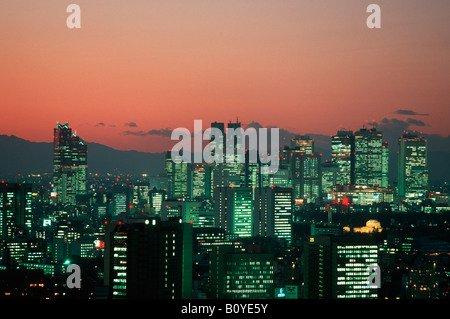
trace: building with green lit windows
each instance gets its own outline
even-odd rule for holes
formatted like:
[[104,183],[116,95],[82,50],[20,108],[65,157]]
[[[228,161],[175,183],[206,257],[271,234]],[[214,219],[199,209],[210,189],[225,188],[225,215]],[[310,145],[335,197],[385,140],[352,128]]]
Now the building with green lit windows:
[[399,138],[398,172],[398,196],[405,196],[409,194],[420,193],[424,194],[429,189],[429,175],[427,161],[427,141],[422,137],[415,134],[408,133]]
[[227,234],[231,234],[240,237],[251,237],[253,234],[253,189],[248,187],[215,187],[214,192],[215,218],[215,227],[224,229]]
[[105,286],[109,287],[109,297],[113,299],[134,299],[138,298],[161,299],[183,299],[191,297],[192,285],[192,244],[193,238],[192,225],[188,223],[183,223],[177,218],[171,218],[166,221],[156,218],[139,219],[109,224],[105,233]]
[[355,185],[360,185],[384,187],[383,185],[383,171],[386,165],[383,165],[383,160],[389,159],[383,151],[383,137],[382,132],[376,130],[375,128],[371,129],[363,128],[356,132],[355,133],[355,172],[354,170],[355,178]]
[[78,136],[76,132],[72,132],[68,122],[63,125],[57,122],[57,126],[54,130],[53,157],[53,187],[52,194],[58,204],[67,205],[75,205],[79,203],[85,203],[87,194],[87,146],[83,139]]
[[165,172],[168,179],[168,190],[167,194],[169,199],[177,199],[186,198],[188,195],[188,162],[184,161],[180,154],[175,161],[172,157],[172,153],[167,151],[165,161]]
[[213,246],[210,261],[210,286],[209,297],[212,299],[265,299],[272,298],[274,293],[274,257],[269,247],[264,246],[260,246],[258,250],[248,251],[243,252],[229,245]]
[[347,131],[341,130],[331,137],[331,162],[337,165],[338,169],[338,174],[337,183],[344,185],[354,184],[355,156],[354,155],[355,149],[355,138],[352,131]]
[[32,209],[32,184],[20,184],[0,182],[0,239],[14,238],[20,234],[31,231]]
[[255,189],[254,214],[253,220],[254,222],[253,231],[255,236],[271,237],[279,239],[288,243],[289,245],[292,239],[292,228],[294,205],[293,188],[268,187]]
[[304,246],[305,250],[304,263],[304,295],[306,299],[347,299],[364,298],[369,299],[378,298],[378,289],[375,284],[369,286],[367,282],[371,274],[368,267],[378,264],[378,244],[375,239],[367,235],[354,235],[350,236],[330,235],[311,236]]

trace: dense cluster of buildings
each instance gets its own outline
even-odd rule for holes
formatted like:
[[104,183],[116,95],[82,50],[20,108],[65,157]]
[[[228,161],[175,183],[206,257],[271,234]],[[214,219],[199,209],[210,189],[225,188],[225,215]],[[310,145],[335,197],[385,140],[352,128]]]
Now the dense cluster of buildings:
[[[109,174],[88,173],[87,144],[66,124],[57,123],[54,133],[53,172],[50,178],[21,183],[2,181],[0,187],[0,296],[52,298],[149,298],[154,299],[217,298],[291,298],[448,298],[450,281],[448,230],[448,194],[431,190],[427,160],[427,141],[419,135],[407,133],[399,138],[398,179],[394,185],[388,178],[389,147],[375,128],[356,131],[340,131],[331,138],[331,161],[322,161],[322,154],[315,152],[313,138],[298,136],[280,149],[279,168],[274,174],[265,174],[263,162],[190,163],[174,161],[169,151],[165,157],[165,172],[159,176],[133,176],[113,172]],[[81,288],[68,288],[66,268],[70,263],[81,266]],[[379,286],[368,285],[369,267],[374,265],[382,272]],[[210,125],[225,132],[225,124],[215,122]],[[241,127],[238,122],[226,124],[228,128]],[[234,148],[246,148],[243,144],[234,143]]]

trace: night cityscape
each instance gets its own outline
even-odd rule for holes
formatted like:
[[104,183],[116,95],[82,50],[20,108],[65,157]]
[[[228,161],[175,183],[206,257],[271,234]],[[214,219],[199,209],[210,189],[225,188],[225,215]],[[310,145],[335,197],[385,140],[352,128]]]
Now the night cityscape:
[[[363,128],[357,131],[340,131],[330,137],[331,161],[322,161],[322,154],[315,152],[314,140],[307,136],[297,136],[280,148],[279,167],[275,174],[264,174],[262,161],[238,163],[191,163],[173,161],[170,151],[165,154],[163,171],[155,176],[120,173],[99,174],[89,171],[89,146],[68,124],[57,123],[53,131],[53,174],[17,176],[12,180],[2,180],[0,186],[1,275],[0,296],[17,298],[160,299],[336,299],[344,298],[401,299],[445,299],[449,297],[450,272],[449,265],[449,197],[447,184],[430,185],[427,161],[428,141],[416,133],[406,133],[398,138],[398,180],[392,184],[388,178],[389,151],[382,133],[375,128]],[[71,263],[80,266],[80,282],[78,287],[69,287],[66,269]],[[368,287],[369,265],[379,265],[380,283]],[[240,123],[213,122],[212,127],[239,127]],[[235,140],[235,149],[244,147]]]
[[[346,302],[366,302],[381,305],[403,302],[417,306],[444,303],[450,298],[450,37],[449,0],[410,1],[275,1],[271,0],[183,1],[77,1],[73,3],[23,0],[0,3],[1,54],[0,63],[0,300],[7,305],[10,301],[103,302],[143,301],[144,307],[166,309],[169,316],[265,315],[271,318],[319,300],[316,311]],[[131,314],[137,308],[120,307]]]

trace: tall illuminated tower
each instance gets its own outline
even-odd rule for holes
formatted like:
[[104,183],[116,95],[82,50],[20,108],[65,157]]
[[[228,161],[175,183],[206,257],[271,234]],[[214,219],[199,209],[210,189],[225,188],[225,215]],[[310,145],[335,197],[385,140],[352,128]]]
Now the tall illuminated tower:
[[423,193],[428,190],[429,179],[429,175],[427,163],[427,140],[415,134],[411,134],[407,133],[399,138],[398,174],[398,192],[399,196],[404,196],[409,193]]
[[253,228],[254,236],[273,237],[290,244],[292,239],[292,230],[294,203],[293,188],[269,187],[255,189],[254,214],[253,220],[254,224]]
[[66,205],[75,205],[82,200],[87,194],[87,145],[69,126],[69,122],[63,125],[57,122],[57,126],[54,130],[53,167],[53,194],[56,195],[56,203]]
[[382,132],[376,130],[375,128],[371,129],[362,128],[355,133],[355,184],[358,185],[375,186],[382,187],[383,156],[383,149]]
[[307,154],[311,154],[314,153],[314,139],[313,139],[308,136],[304,135],[300,135],[298,136],[297,136],[291,140],[291,150],[295,150],[299,152]]
[[31,226],[32,210],[31,206],[32,202],[32,188],[31,184],[24,184],[6,183],[2,182],[0,185],[0,239],[14,238],[19,233],[23,231],[31,231]]
[[229,187],[216,187],[214,190],[215,220],[214,218],[215,227],[224,229],[226,233],[239,237],[251,237],[253,234],[253,189],[246,187],[239,187],[235,188]]
[[355,141],[354,136],[352,131],[338,131],[337,134],[331,137],[331,161],[338,166],[338,177],[337,182],[344,185],[354,184],[355,156],[354,158],[355,146]]
[[187,223],[181,223],[178,218],[163,221],[159,218],[154,218],[130,220],[108,224],[105,233],[105,256],[104,260],[105,270],[104,283],[109,289],[109,297],[115,299],[140,299],[144,298],[153,299],[182,299],[191,297],[192,283],[192,244],[193,238],[192,225]]
[[[166,153],[165,164],[165,172],[168,179],[169,188],[168,191],[168,197],[171,199],[180,199],[184,198],[188,196],[188,163],[185,161],[179,161],[177,157],[177,159],[173,159],[170,151]],[[178,156],[181,158],[181,155]]]
[[267,299],[272,298],[274,291],[274,256],[270,247],[266,246],[259,246],[254,249],[243,252],[230,245],[216,245],[212,247],[210,262],[210,277],[209,298],[214,299]]
[[304,293],[306,299],[313,299],[378,298],[378,288],[366,284],[369,277],[368,267],[377,264],[379,260],[378,244],[374,238],[363,236],[349,236],[320,235],[310,237],[308,241],[304,243],[305,254],[304,261],[304,276],[305,280]]

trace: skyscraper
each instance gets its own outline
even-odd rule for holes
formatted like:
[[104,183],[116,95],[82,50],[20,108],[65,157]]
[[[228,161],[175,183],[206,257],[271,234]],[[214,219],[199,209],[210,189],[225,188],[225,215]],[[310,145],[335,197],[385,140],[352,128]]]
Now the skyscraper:
[[321,154],[315,152],[310,154],[295,152],[291,153],[291,168],[294,191],[294,195],[296,199],[304,199],[310,202],[313,202],[321,197],[322,180],[321,171]]
[[429,189],[429,176],[427,161],[427,140],[415,134],[407,133],[399,138],[398,172],[398,196],[404,196],[410,193],[423,193]]
[[188,194],[191,199],[207,199],[212,197],[212,178],[211,173],[212,169],[212,165],[208,163],[194,163],[189,165],[188,166]]
[[[166,153],[165,164],[165,172],[168,178],[168,185],[169,183],[168,192],[168,197],[171,199],[179,199],[184,198],[188,196],[188,162],[184,161],[178,161],[178,159],[172,159],[172,154],[170,151]],[[181,154],[179,157],[181,158]]]
[[369,129],[363,128],[355,133],[355,184],[358,185],[375,186],[382,187],[383,157],[383,149],[382,132],[377,131],[375,128]]
[[217,245],[212,247],[210,262],[210,288],[209,297],[213,299],[221,298],[232,299],[267,299],[273,297],[274,289],[274,257],[269,247],[263,246],[252,251],[241,252],[231,245]]
[[114,217],[123,214],[129,215],[131,206],[133,202],[133,190],[132,185],[114,185],[112,191],[112,198],[111,215]]
[[[214,151],[211,152],[216,158],[212,168],[212,172],[213,186],[218,187],[239,187],[244,183],[245,177],[244,178],[245,170],[242,164],[243,164],[244,158],[240,159],[239,154],[242,150],[243,144],[244,141],[239,139],[231,133],[241,128],[241,123],[237,121],[236,123],[228,122],[226,130],[224,123],[215,122],[211,123],[211,127],[219,130],[222,134],[223,138],[222,143],[213,136],[211,137],[210,142],[214,147]],[[220,152],[223,155],[220,157]]]
[[253,189],[246,187],[215,187],[214,192],[215,218],[215,227],[224,229],[227,233],[239,237],[249,237],[253,235]]
[[313,139],[308,136],[298,135],[300,136],[297,136],[291,140],[291,145],[290,150],[295,150],[301,153],[307,154],[311,154],[314,153],[314,139]]
[[14,238],[21,232],[31,230],[32,214],[32,188],[31,184],[24,184],[8,183],[2,182],[0,185],[0,239]]
[[384,141],[382,145],[382,168],[381,183],[381,187],[385,188],[389,187],[389,161],[390,157],[389,150],[389,146],[388,142]]
[[355,147],[355,139],[352,131],[338,131],[337,134],[331,137],[331,161],[337,165],[339,173],[337,182],[344,185],[354,184],[355,156],[354,157]]
[[339,184],[339,180],[340,176],[339,166],[335,163],[327,161],[327,162],[322,163],[321,167],[322,179],[322,191],[326,196],[326,193],[331,192],[336,184]]
[[105,286],[109,287],[110,298],[126,298],[130,299],[139,298],[162,299],[182,299],[191,297],[192,283],[192,246],[193,236],[191,224],[181,223],[178,218],[162,221],[157,217],[140,220],[131,220],[124,222],[110,223],[105,233]]
[[87,194],[87,145],[69,126],[68,122],[62,126],[58,121],[57,126],[54,130],[53,159],[53,192],[56,196],[56,203],[66,205],[74,205],[84,201]]
[[292,239],[292,229],[294,205],[293,188],[267,187],[262,188],[257,188],[255,191],[254,212],[253,217],[254,224],[253,228],[254,236],[273,237],[290,244]]
[[321,235],[311,237],[305,244],[304,274],[305,282],[305,286],[304,290],[306,299],[332,299],[355,298],[378,298],[377,288],[368,284],[369,274],[368,267],[378,263],[378,245],[371,237],[365,236],[348,236]]

